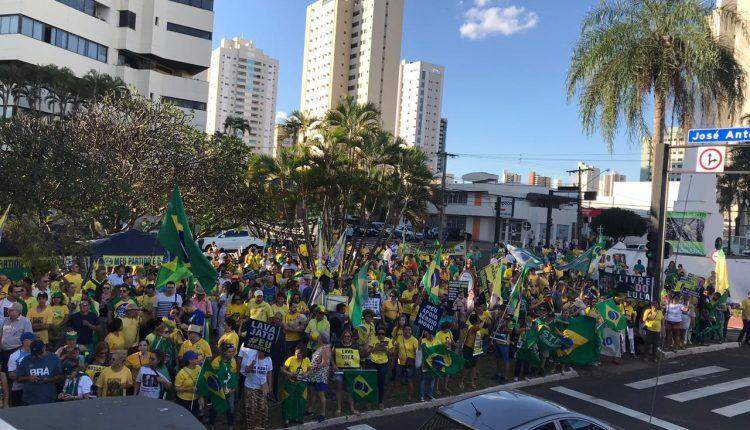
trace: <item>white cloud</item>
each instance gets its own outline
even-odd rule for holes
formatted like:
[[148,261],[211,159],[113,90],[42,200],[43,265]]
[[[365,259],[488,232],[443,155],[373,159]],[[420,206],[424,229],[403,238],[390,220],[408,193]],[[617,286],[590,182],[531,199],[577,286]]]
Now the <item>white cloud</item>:
[[285,121],[288,117],[287,113],[286,113],[282,111],[277,111],[275,118],[276,122],[279,123]]
[[505,36],[509,36],[522,31],[536,27],[539,21],[538,15],[534,12],[521,7],[511,5],[507,7],[483,7],[479,4],[486,5],[491,0],[475,0],[476,7],[469,9],[465,14],[465,20],[460,29],[461,36],[472,40],[482,39],[490,35],[497,34],[501,34]]
[[492,1],[490,0],[475,0],[475,2],[476,6],[480,7],[484,7]]

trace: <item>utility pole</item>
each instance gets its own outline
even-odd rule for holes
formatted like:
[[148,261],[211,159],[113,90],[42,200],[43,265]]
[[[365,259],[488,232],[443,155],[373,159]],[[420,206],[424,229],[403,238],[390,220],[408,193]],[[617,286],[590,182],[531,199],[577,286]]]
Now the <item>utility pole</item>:
[[549,190],[548,194],[547,205],[547,217],[546,221],[545,242],[545,247],[548,248],[550,247],[550,242],[552,226],[552,212],[553,206],[554,190]]
[[578,178],[577,217],[575,235],[578,247],[580,248],[582,244],[582,240],[581,236],[582,230],[582,223],[583,219],[582,212],[583,190],[582,177],[582,173],[585,172],[594,171],[594,168],[581,168],[579,164],[579,167],[575,170],[569,170],[565,172],[570,173],[577,173]]
[[457,155],[445,152],[446,151],[438,151],[437,154],[441,160],[441,189],[439,199],[439,229],[438,240],[442,242],[444,238],[445,222],[445,190],[446,182],[447,160],[448,157],[457,157]]

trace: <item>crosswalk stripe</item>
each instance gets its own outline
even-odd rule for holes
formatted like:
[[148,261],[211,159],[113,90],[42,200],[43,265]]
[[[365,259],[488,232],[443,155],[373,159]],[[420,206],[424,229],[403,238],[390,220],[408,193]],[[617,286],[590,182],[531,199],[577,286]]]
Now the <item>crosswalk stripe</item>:
[[750,412],[750,400],[740,402],[720,408],[712,410],[712,412],[728,417],[732,417]]
[[625,385],[631,388],[640,390],[641,389],[651,388],[656,386],[707,375],[729,370],[729,369],[718,366],[708,366],[706,367],[698,368],[685,371],[668,374],[660,375],[657,382],[657,378],[652,378],[630,383]]
[[549,388],[556,392],[563,394],[606,408],[619,413],[662,428],[668,430],[688,430],[688,429],[629,408],[598,398],[561,386]]
[[376,429],[366,424],[358,424],[360,425],[356,425],[347,427],[348,430],[376,430]]
[[750,377],[707,386],[687,391],[666,396],[668,398],[680,402],[684,402],[739,389],[750,386]]

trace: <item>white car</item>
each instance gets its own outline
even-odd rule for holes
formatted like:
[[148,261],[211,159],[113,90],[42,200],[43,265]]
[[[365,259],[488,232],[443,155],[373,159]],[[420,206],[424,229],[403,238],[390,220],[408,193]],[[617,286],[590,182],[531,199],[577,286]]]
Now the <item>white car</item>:
[[228,230],[216,236],[205,237],[198,240],[199,246],[203,249],[214,242],[218,248],[228,250],[235,250],[244,249],[252,245],[260,246],[261,247],[265,246],[265,242],[261,239],[251,236],[248,230]]

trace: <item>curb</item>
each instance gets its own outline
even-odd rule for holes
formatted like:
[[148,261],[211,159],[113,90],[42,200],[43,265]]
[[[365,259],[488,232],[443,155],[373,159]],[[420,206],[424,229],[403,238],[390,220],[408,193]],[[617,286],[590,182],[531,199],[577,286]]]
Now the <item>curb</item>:
[[524,381],[513,382],[508,384],[498,385],[475,391],[447,397],[439,398],[433,401],[427,402],[420,402],[387,408],[383,410],[368,411],[355,415],[349,415],[332,418],[319,423],[317,422],[309,422],[299,425],[288,427],[302,430],[323,428],[331,426],[349,423],[354,423],[371,419],[400,414],[425,409],[433,408],[457,402],[475,396],[495,392],[499,390],[507,390],[537,385],[574,378],[579,376],[575,370],[571,370],[561,374],[557,373],[543,377],[539,377]]
[[724,342],[724,343],[708,345],[704,346],[699,346],[682,350],[664,352],[662,355],[662,359],[665,360],[685,356],[697,354],[702,354],[702,353],[719,351],[729,349],[734,349],[739,348],[739,344],[736,342]]

